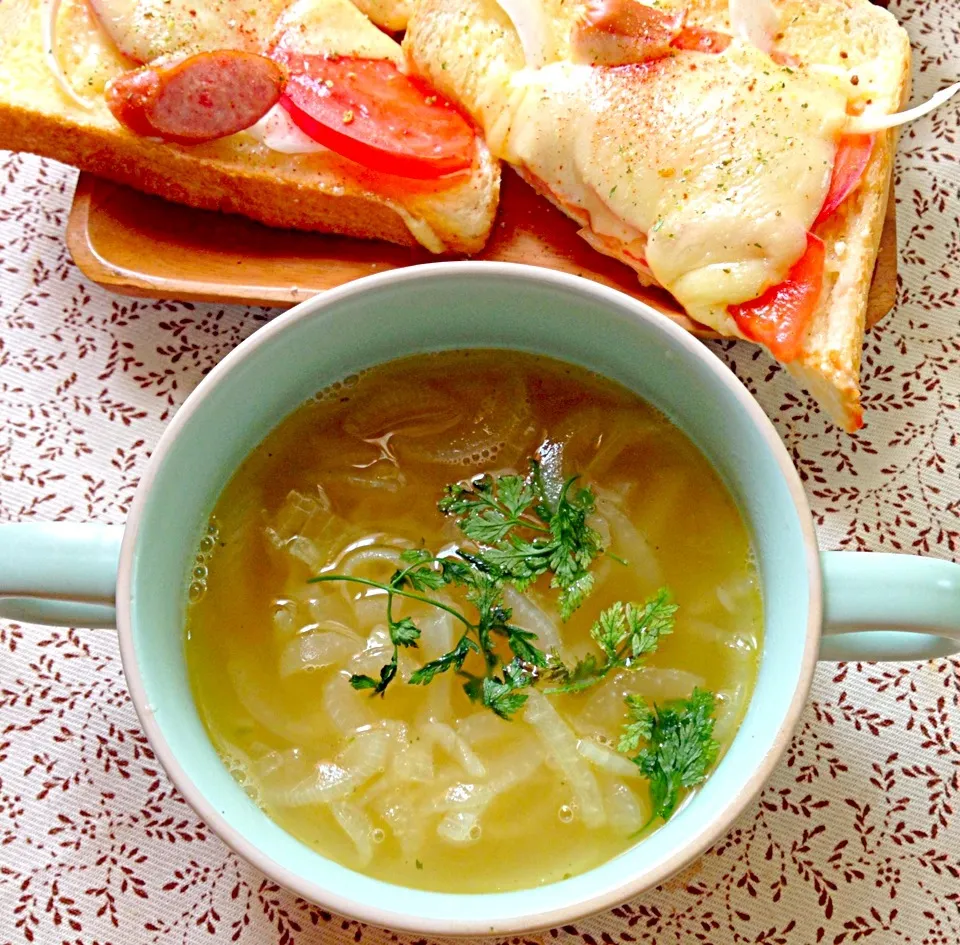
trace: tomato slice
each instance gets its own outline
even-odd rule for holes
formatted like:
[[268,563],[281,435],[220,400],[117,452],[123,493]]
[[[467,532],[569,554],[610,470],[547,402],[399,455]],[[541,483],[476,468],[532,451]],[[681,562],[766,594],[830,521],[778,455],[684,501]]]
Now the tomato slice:
[[859,185],[872,153],[875,140],[875,135],[866,135],[846,134],[839,139],[829,188],[823,204],[813,226],[815,226],[830,217],[852,191]]
[[806,253],[792,266],[783,282],[768,289],[756,299],[728,307],[729,312],[745,336],[766,346],[774,357],[783,362],[791,361],[800,354],[804,334],[817,305],[822,289],[825,258],[825,247],[823,241],[808,232]]
[[322,145],[373,170],[408,178],[433,179],[463,171],[472,166],[476,150],[474,129],[452,105],[420,80],[403,74],[388,60],[348,58],[296,53],[280,48],[272,56],[290,71],[280,102],[301,130]]
[[697,27],[687,26],[682,28],[676,37],[672,40],[671,45],[677,49],[716,54],[722,53],[729,45],[732,39],[731,35]]

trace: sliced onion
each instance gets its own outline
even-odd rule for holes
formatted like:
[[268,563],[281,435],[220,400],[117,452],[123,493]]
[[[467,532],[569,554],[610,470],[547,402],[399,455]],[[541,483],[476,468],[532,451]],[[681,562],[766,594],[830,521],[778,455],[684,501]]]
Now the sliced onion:
[[626,718],[626,708],[624,701],[627,695],[640,695],[649,702],[660,703],[674,699],[688,698],[695,687],[703,688],[705,684],[702,677],[684,670],[654,667],[646,667],[641,669],[616,672],[597,685],[589,696],[576,722],[577,730],[584,734],[600,735],[613,739],[618,737]]
[[489,785],[474,783],[458,782],[444,790],[442,794],[431,801],[430,809],[436,812],[444,812],[462,810],[475,810],[482,811],[492,802],[496,794]]
[[538,69],[545,64],[548,33],[548,25],[544,11],[542,0],[497,0],[498,5],[508,17],[516,30],[523,50],[527,67]]
[[650,702],[662,703],[666,701],[689,698],[695,688],[705,688],[704,677],[688,671],[674,668],[647,667],[630,673],[631,679],[627,684],[631,692],[640,695]]
[[741,613],[745,604],[756,594],[756,584],[757,580],[755,576],[748,572],[735,574],[723,583],[718,585],[716,589],[716,596],[722,607],[729,613],[736,616]]
[[452,403],[448,396],[426,385],[419,389],[413,398],[405,391],[401,393],[398,388],[391,386],[379,390],[351,403],[350,413],[343,421],[344,431],[366,443],[375,442],[380,439],[401,436],[418,438],[435,435],[450,429],[462,421],[464,409],[462,404]]
[[324,475],[325,481],[341,483],[346,486],[370,492],[388,492],[395,493],[406,485],[407,479],[403,471],[388,461],[376,461],[366,466],[353,468],[348,471],[335,472]]
[[[378,625],[371,633],[363,649],[351,658],[346,667],[349,674],[365,675],[378,678],[382,666],[392,659],[394,648],[386,625]],[[408,652],[402,650],[398,655],[398,673],[401,679],[408,679],[416,667]]]
[[778,13],[770,0],[729,0],[729,15],[733,34],[768,54],[773,50],[774,39],[779,23]]
[[540,465],[540,479],[547,502],[552,509],[556,510],[565,483],[564,468],[564,442],[560,440],[554,440],[546,439],[537,450],[537,455]]
[[286,808],[306,807],[331,803],[352,793],[357,788],[357,780],[350,770],[331,762],[319,762],[310,775],[286,787],[279,779],[282,769],[274,773],[264,786],[264,797],[267,802]]
[[504,740],[512,734],[511,723],[486,710],[482,710],[466,717],[457,724],[457,733],[472,745],[484,742]]
[[[453,617],[445,611],[436,610],[434,614],[420,621],[421,636],[419,640],[419,656],[425,662],[436,658],[452,649],[454,645],[454,630]],[[454,716],[452,697],[454,680],[449,672],[437,676],[425,690],[416,718],[420,724],[448,719]],[[453,602],[444,596],[438,596],[437,600],[453,607]]]
[[415,806],[408,796],[406,791],[394,791],[374,801],[374,807],[399,843],[404,856],[408,859],[413,859],[420,851],[425,839],[425,820],[422,813]]
[[280,598],[276,600],[273,616],[273,622],[278,640],[286,640],[295,635],[298,629],[296,625],[297,621],[298,606],[296,600]]
[[273,734],[293,744],[308,744],[315,741],[324,733],[326,724],[322,713],[316,712],[304,717],[292,717],[281,708],[275,705],[270,697],[264,694],[264,690],[247,668],[237,662],[230,662],[227,667],[227,674],[236,695],[243,707],[254,721]]
[[365,643],[358,635],[345,626],[332,621],[327,621],[322,624],[302,632],[287,643],[281,654],[279,664],[279,673],[282,679],[304,671],[313,671],[332,665],[342,664],[362,650]]
[[634,779],[641,776],[638,768],[624,755],[602,746],[590,738],[581,738],[577,744],[577,750],[585,759],[597,768],[622,778]]
[[452,717],[454,713],[452,700],[454,680],[450,672],[437,675],[426,688],[416,717],[419,724],[437,721]]
[[[454,644],[454,631],[453,616],[448,612],[437,610],[434,614],[424,620],[420,623],[421,635],[419,642],[424,660],[432,660],[451,650]],[[435,600],[452,606],[452,602],[448,597],[434,596]]]
[[245,131],[269,149],[282,154],[307,154],[329,150],[304,133],[294,122],[285,109],[276,103],[259,121]]
[[504,593],[504,601],[512,612],[512,622],[522,628],[536,633],[538,647],[549,654],[556,654],[566,663],[568,660],[558,626],[546,613],[535,604],[528,594],[521,594],[508,585]]
[[544,760],[544,754],[539,742],[526,736],[521,747],[501,756],[495,766],[491,763],[491,774],[486,786],[497,796],[529,778],[539,769]]
[[597,779],[577,750],[577,737],[544,695],[535,690],[529,695],[523,714],[524,720],[536,728],[547,752],[557,766],[572,789],[584,824],[592,828],[602,826],[605,822],[604,808]]
[[395,568],[401,564],[401,551],[395,548],[372,546],[359,549],[344,557],[343,561],[340,566],[342,573],[353,577],[358,568],[370,563],[385,564]]
[[336,762],[352,773],[355,783],[359,786],[385,770],[391,745],[391,737],[389,731],[382,729],[375,729],[358,733],[336,757]]
[[645,593],[663,585],[663,571],[656,555],[650,545],[628,517],[611,501],[601,494],[597,501],[597,514],[606,521],[610,531],[610,541],[609,550],[626,560],[633,572],[634,579],[640,578]]
[[56,28],[61,0],[47,0],[46,14],[41,21],[44,58],[60,90],[74,103],[87,110],[92,109],[92,102],[79,96],[68,81],[56,54]]
[[461,766],[466,773],[472,777],[481,778],[486,777],[486,769],[483,763],[464,739],[460,736],[447,724],[440,722],[427,722],[421,729],[423,737],[439,747]]
[[277,513],[271,526],[266,530],[266,534],[277,547],[282,547],[293,538],[304,533],[318,515],[329,514],[331,510],[330,502],[323,490],[318,486],[316,495],[308,495],[295,490],[289,492]]
[[514,465],[523,456],[529,455],[526,437],[532,431],[529,396],[524,380],[514,377],[491,385],[483,375],[477,377],[463,399],[475,398],[476,407],[469,418],[465,418],[449,430],[426,437],[399,437],[391,445],[399,459],[435,464],[467,467],[473,472],[479,466],[494,468]]
[[716,704],[714,737],[722,746],[732,739],[741,720],[748,691],[745,683],[738,683],[716,693]]
[[401,749],[395,754],[393,762],[393,770],[397,779],[406,782],[429,783],[434,779],[434,767],[432,753],[432,747],[425,739],[420,739],[409,744]]
[[437,828],[438,836],[451,843],[459,845],[464,845],[476,842],[481,838],[481,828],[479,822],[479,814],[475,811],[449,811],[441,820]]
[[270,526],[265,529],[265,535],[272,546],[303,561],[311,571],[316,571],[325,566],[333,545],[342,539],[345,523],[332,513],[329,500],[319,484],[315,495],[307,495],[294,490],[289,493]]
[[324,687],[322,695],[323,708],[328,720],[341,735],[349,736],[373,724],[374,718],[367,701],[363,695],[354,690],[344,676],[338,675],[330,679]]
[[913,121],[931,112],[951,99],[960,91],[960,81],[939,91],[932,96],[925,102],[901,112],[890,114],[877,114],[873,112],[865,112],[861,115],[849,117],[845,130],[849,134],[867,134],[896,127]]
[[363,866],[367,865],[373,857],[373,825],[367,814],[357,805],[348,801],[342,801],[331,806],[331,810],[337,822],[355,845],[358,855],[358,865]]
[[649,818],[649,813],[629,787],[620,781],[612,780],[605,784],[603,793],[609,822],[612,828],[629,836],[640,830],[647,822]]

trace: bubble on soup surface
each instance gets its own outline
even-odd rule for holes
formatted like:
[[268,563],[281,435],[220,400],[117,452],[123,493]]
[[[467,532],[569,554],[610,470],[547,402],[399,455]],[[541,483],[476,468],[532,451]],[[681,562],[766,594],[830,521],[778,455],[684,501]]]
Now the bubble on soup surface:
[[257,780],[251,769],[251,761],[242,751],[234,746],[230,746],[220,751],[220,757],[231,776],[254,803],[260,806],[262,802],[261,794]]
[[371,839],[375,844],[379,844],[384,842],[386,836],[385,831],[381,828],[374,828],[371,834]]
[[569,805],[563,804],[558,810],[558,817],[561,822],[565,824],[571,823],[575,817],[574,809]]
[[206,581],[192,581],[189,587],[188,595],[191,603],[196,603],[203,598],[207,589]]
[[314,400],[320,403],[336,400],[344,386],[342,381],[336,381],[314,394]]

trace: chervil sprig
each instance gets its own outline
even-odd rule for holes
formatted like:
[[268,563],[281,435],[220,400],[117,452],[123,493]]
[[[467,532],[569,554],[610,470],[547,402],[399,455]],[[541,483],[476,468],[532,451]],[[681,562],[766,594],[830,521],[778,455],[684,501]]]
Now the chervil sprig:
[[638,696],[627,696],[629,719],[619,743],[619,750],[627,753],[638,752],[632,759],[650,784],[650,795],[653,808],[651,820],[657,818],[667,820],[675,810],[682,792],[703,782],[718,753],[719,747],[713,737],[715,698],[712,693],[696,688],[689,699],[672,701],[650,707]]
[[580,660],[571,668],[558,661],[550,662],[548,677],[557,684],[544,691],[548,693],[574,693],[593,687],[615,669],[638,669],[644,657],[656,650],[662,637],[673,632],[676,608],[666,588],[662,588],[643,604],[617,602],[602,612],[589,632],[603,654],[600,660],[593,653]]
[[[453,615],[462,631],[451,649],[412,672],[410,684],[427,686],[438,674],[453,672],[465,678],[465,693],[501,716],[509,719],[527,700],[523,690],[546,678],[554,683],[547,693],[577,692],[596,684],[616,668],[636,668],[672,628],[675,608],[664,589],[642,605],[618,603],[603,611],[591,631],[602,655],[590,655],[571,668],[539,647],[536,633],[512,622],[513,613],[504,603],[504,588],[510,583],[523,593],[539,576],[549,574],[551,586],[559,590],[560,615],[566,619],[594,586],[589,567],[603,550],[598,533],[586,521],[594,509],[594,495],[587,486],[574,490],[577,477],[548,483],[540,464],[531,460],[529,476],[481,476],[468,485],[450,484],[439,504],[440,512],[457,517],[459,527],[471,544],[440,557],[421,547],[402,552],[401,565],[386,583],[345,575],[321,574],[313,582],[345,581],[378,588],[386,592],[387,623],[393,648],[391,660],[380,669],[379,677],[356,674],[349,679],[354,688],[382,695],[397,676],[401,647],[417,647],[421,631],[410,617],[395,619],[393,607],[397,597],[428,604]],[[460,587],[476,615],[471,615],[430,594],[449,586]],[[464,670],[472,654],[479,654],[485,666],[482,677]],[[498,640],[510,651],[510,660],[502,658]]]
[[456,517],[463,535],[480,546],[472,557],[477,564],[523,592],[542,574],[551,573],[550,586],[560,590],[560,613],[563,620],[568,619],[594,587],[594,579],[588,569],[597,556],[603,552],[600,536],[586,521],[595,508],[595,498],[590,488],[573,489],[578,477],[574,476],[564,482],[556,499],[551,500],[539,462],[531,460],[529,478],[512,475],[497,477],[483,475],[469,485],[455,484],[448,486],[439,507],[442,512]]

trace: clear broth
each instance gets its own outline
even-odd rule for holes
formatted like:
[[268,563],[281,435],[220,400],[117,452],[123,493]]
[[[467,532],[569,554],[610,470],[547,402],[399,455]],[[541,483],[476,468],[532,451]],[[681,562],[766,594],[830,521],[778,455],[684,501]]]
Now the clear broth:
[[[676,627],[640,671],[619,674],[583,694],[549,698],[568,730],[603,747],[615,743],[625,717],[624,692],[638,692],[651,701],[688,697],[695,684],[718,694],[716,738],[725,751],[744,714],[757,673],[762,623],[761,596],[746,527],[730,495],[704,457],[676,427],[627,389],[569,364],[515,352],[471,351],[417,356],[380,366],[333,386],[286,418],[248,458],[219,497],[198,564],[187,618],[186,651],[194,698],[210,737],[232,772],[270,817],[305,844],[346,866],[392,883],[445,892],[491,892],[537,886],[591,869],[635,844],[628,827],[651,809],[645,782],[589,765],[604,803],[604,825],[588,827],[564,772],[547,760],[528,771],[542,744],[536,729],[521,718],[504,723],[469,701],[454,678],[440,677],[424,688],[396,681],[381,700],[352,690],[345,677],[361,663],[370,672],[389,657],[377,650],[376,626],[384,624],[384,599],[351,585],[309,585],[306,580],[324,567],[388,581],[398,549],[422,544],[437,550],[458,541],[458,532],[436,507],[445,485],[486,472],[525,471],[530,456],[561,457],[564,474],[578,473],[598,492],[598,528],[627,566],[605,557],[594,563],[597,588],[567,624],[559,625],[553,593],[541,581],[528,596],[558,627],[569,658],[595,650],[588,629],[600,610],[617,600],[641,601],[665,584],[679,606]],[[388,754],[378,770],[337,805],[310,802],[296,787],[358,739],[353,728],[389,731]],[[458,784],[509,784],[455,842],[437,832],[442,822],[459,830],[467,824],[445,799]],[[395,611],[434,628],[420,650],[405,650],[402,673],[441,651],[452,633],[430,608],[406,601]],[[329,666],[290,672],[307,636],[332,633],[342,623],[342,657]],[[458,748],[464,742],[485,775],[468,774]],[[398,753],[418,763],[399,776]],[[462,736],[451,748],[445,726]]]

